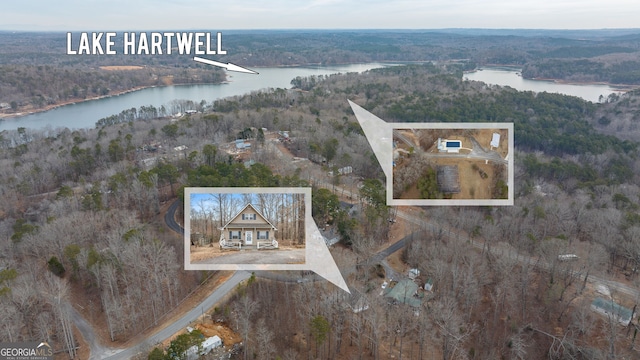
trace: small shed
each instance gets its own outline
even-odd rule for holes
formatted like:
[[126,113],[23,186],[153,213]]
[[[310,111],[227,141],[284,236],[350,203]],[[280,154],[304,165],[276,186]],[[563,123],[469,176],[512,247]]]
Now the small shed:
[[409,278],[413,280],[414,279],[420,275],[420,270],[416,268],[413,268],[409,270],[408,273]]
[[424,285],[424,289],[427,291],[432,291],[433,289],[433,281],[430,277],[425,283]]
[[459,174],[458,165],[443,165],[437,167],[436,172],[436,179],[438,188],[440,192],[447,194],[452,194],[461,192],[460,191]]
[[492,139],[490,143],[490,146],[493,148],[498,148],[500,143],[500,134],[498,133],[493,133],[492,135]]

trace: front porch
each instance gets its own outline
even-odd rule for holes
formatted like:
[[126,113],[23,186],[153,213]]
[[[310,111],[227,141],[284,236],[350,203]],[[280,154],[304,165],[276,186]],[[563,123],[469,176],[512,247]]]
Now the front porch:
[[253,241],[249,244],[241,239],[226,239],[223,234],[221,234],[219,242],[220,249],[237,250],[258,250],[277,249],[279,246],[278,242],[275,238],[269,239],[261,239]]

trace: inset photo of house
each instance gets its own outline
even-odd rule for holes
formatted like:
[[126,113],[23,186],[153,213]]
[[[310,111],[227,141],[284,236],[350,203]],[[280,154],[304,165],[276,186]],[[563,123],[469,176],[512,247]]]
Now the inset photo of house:
[[513,205],[513,123],[412,123],[410,124],[393,124],[393,144],[392,181],[387,183],[389,205]]
[[307,205],[311,190],[303,188],[185,188],[185,256],[188,264],[235,264],[304,264],[306,252],[305,212],[311,208]]

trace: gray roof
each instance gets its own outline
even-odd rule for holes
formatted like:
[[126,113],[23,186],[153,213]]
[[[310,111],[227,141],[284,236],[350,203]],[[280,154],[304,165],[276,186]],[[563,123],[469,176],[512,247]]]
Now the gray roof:
[[421,299],[414,297],[418,289],[418,285],[412,281],[404,279],[398,282],[395,286],[391,288],[387,288],[385,292],[385,296],[393,299],[399,302],[407,304],[413,307],[419,307],[421,304]]

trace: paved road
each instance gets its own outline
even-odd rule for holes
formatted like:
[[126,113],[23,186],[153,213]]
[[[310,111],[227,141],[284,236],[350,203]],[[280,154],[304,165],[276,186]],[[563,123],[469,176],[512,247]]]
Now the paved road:
[[181,235],[184,235],[184,230],[175,220],[175,213],[178,208],[183,203],[179,200],[175,200],[170,206],[167,211],[164,218],[165,222],[169,228]]
[[405,136],[399,131],[394,129],[393,131],[393,135],[410,147],[413,147],[415,151],[419,152],[422,151],[421,147],[417,144],[413,143],[413,141]]
[[[68,307],[72,320],[89,346],[91,354],[90,359],[129,359],[138,353],[148,351],[149,347],[161,342],[170,337],[198,318],[205,311],[211,308],[217,303],[230,291],[231,291],[242,281],[249,278],[250,274],[244,271],[237,271],[232,277],[222,284],[211,294],[197,306],[170,325],[158,331],[143,342],[126,349],[120,349],[105,347],[101,345],[96,334],[91,326],[82,316],[79,312],[69,305]],[[172,230],[180,234],[184,234],[184,229],[176,222],[174,216],[177,209],[182,203],[177,199],[169,208],[165,217],[165,221]]]
[[251,273],[244,271],[237,271],[230,279],[219,286],[216,290],[197,306],[170,325],[158,331],[149,337],[144,342],[127,349],[120,350],[111,354],[105,354],[98,358],[111,360],[122,359],[129,359],[139,353],[148,351],[149,347],[159,343],[170,337],[179,331],[185,328],[194,321],[206,311],[222,300],[225,295],[236,287],[240,282],[249,278]]
[[102,354],[108,353],[113,350],[102,346],[99,341],[96,335],[91,326],[82,316],[78,311],[71,306],[72,305],[67,304],[67,310],[68,310],[72,320],[78,330],[82,335],[85,341],[89,346],[91,355],[90,359],[99,359]]

